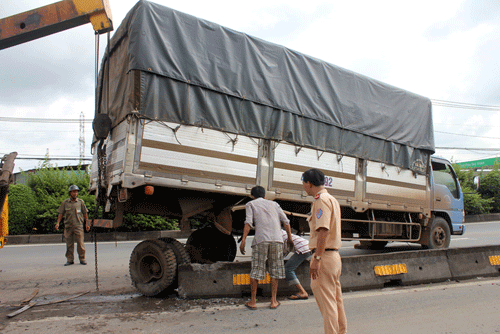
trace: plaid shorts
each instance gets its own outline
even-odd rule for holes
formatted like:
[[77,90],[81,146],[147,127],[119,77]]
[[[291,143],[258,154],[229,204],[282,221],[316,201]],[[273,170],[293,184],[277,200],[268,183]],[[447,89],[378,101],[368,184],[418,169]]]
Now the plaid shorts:
[[284,279],[285,277],[284,261],[283,256],[283,244],[278,242],[264,242],[256,245],[252,246],[252,260],[250,277],[254,279],[261,280],[265,279],[266,267],[267,267],[270,278]]

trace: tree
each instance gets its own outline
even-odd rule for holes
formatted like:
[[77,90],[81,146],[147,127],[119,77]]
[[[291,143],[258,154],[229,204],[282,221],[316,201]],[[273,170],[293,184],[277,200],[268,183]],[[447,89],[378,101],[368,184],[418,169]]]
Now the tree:
[[498,168],[498,164],[494,166],[493,170],[487,173],[488,174],[481,175],[480,182],[480,186],[478,191],[484,199],[490,199],[492,202],[492,212],[500,212],[500,172]]
[[13,235],[26,234],[31,234],[39,208],[33,190],[27,186],[22,184],[18,184],[9,186],[9,234]]
[[473,180],[475,176],[474,171],[470,169],[464,172],[458,164],[454,164],[453,167],[456,173],[460,183],[464,196],[464,205],[465,213],[468,215],[489,213],[492,209],[494,205],[494,201],[492,198],[481,196],[483,195],[474,189]]

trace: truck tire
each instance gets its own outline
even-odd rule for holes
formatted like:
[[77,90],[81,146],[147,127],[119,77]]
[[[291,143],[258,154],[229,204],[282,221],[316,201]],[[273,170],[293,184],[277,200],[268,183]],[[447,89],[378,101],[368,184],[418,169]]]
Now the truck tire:
[[448,248],[451,240],[451,235],[450,228],[447,222],[444,218],[440,217],[434,217],[433,221],[430,228],[423,232],[422,240],[421,243],[424,248],[433,249],[443,249]]
[[166,294],[175,294],[175,289],[179,286],[178,281],[178,272],[179,274],[178,266],[181,264],[187,264],[191,263],[190,256],[185,247],[182,243],[175,239],[168,237],[158,239],[163,242],[164,242],[171,247],[175,254],[176,262],[176,274],[172,283],[169,287],[165,290]]
[[236,242],[233,236],[222,233],[217,228],[209,227],[204,227],[193,232],[189,237],[186,243],[186,248],[189,253],[191,258],[191,262],[196,263],[212,263],[220,261],[227,261],[231,262],[235,260],[237,248]]
[[180,264],[192,263],[191,262],[190,256],[189,254],[182,243],[177,240],[173,238],[167,237],[163,238],[158,239],[172,246],[171,247],[175,254],[178,266]]
[[143,294],[147,296],[155,296],[160,294],[168,288],[173,282],[176,276],[177,266],[175,253],[172,247],[168,244],[160,240],[145,240],[138,244],[134,249],[131,255],[129,265],[129,270],[133,285]]

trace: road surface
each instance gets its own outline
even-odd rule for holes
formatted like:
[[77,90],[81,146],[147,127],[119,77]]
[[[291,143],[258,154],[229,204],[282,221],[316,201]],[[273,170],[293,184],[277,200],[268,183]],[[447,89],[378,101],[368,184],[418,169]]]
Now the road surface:
[[[53,321],[65,323],[68,317],[76,319],[80,316],[95,316],[104,313],[112,319],[118,319],[117,313],[138,314],[170,312],[168,317],[180,318],[179,323],[185,323],[183,316],[189,317],[192,308],[205,307],[200,314],[205,314],[213,307],[240,307],[244,299],[216,299],[204,301],[185,301],[173,297],[165,299],[146,298],[137,294],[131,284],[128,268],[130,254],[139,241],[114,243],[110,242],[98,244],[98,273],[99,291],[96,291],[94,244],[86,244],[88,266],[76,265],[64,267],[65,244],[7,246],[0,250],[0,318],[12,310],[7,306],[21,300],[30,294],[35,289],[40,289],[38,301],[53,300],[81,292],[90,291],[89,294],[70,303],[64,303],[51,306],[36,307],[10,320],[3,321],[6,327],[29,319],[43,322],[45,318],[58,315],[62,318]],[[450,247],[466,247],[498,244],[500,237],[500,221],[468,224],[465,236],[453,236]],[[467,314],[462,312],[470,308],[458,306],[459,301],[451,300],[445,296],[454,290],[445,288],[442,297],[428,297],[446,301],[456,308],[456,312],[448,310],[445,318],[455,314],[460,314],[462,318]],[[344,242],[341,252],[343,257],[364,254],[377,253],[381,251],[359,250],[354,248],[355,242]],[[402,243],[394,243],[383,251],[394,251],[419,249],[418,245]],[[405,307],[404,299],[397,302],[399,306],[391,314],[399,309],[407,311],[407,316],[413,318],[414,313],[418,314],[423,306],[411,310]],[[443,305],[432,305],[436,319],[442,319],[442,312],[438,312]],[[386,310],[388,306],[377,302],[369,307],[375,313],[374,309]],[[358,306],[354,306],[348,318],[355,320],[358,314]],[[350,299],[362,298],[353,296],[366,296],[362,293],[348,293],[345,298]],[[310,305],[311,310],[315,310],[314,300],[311,299],[300,305]],[[236,261],[248,261],[250,257],[239,254]],[[407,320],[403,317],[390,326],[404,324]],[[302,310],[294,310],[291,305],[291,313],[302,314]],[[499,311],[494,303],[488,308]],[[287,300],[280,309],[288,309]],[[441,295],[441,289],[430,290]],[[251,331],[251,325],[241,325]],[[376,333],[369,331],[356,331],[360,333]],[[359,310],[366,310],[361,302]],[[128,320],[138,318],[134,316],[127,316]],[[468,299],[472,300],[475,295],[471,294]],[[499,286],[493,281],[492,287]],[[396,296],[405,296],[401,292]],[[491,295],[498,297],[491,290]],[[364,315],[369,317],[372,312]],[[387,315],[380,318],[386,319]]]
[[[107,303],[115,311],[99,314],[101,303],[98,303],[93,312],[76,302],[53,310],[49,316],[41,318],[29,310],[14,320],[5,321],[2,333],[34,333],[41,334],[91,332],[96,333],[199,333],[207,334],[234,333],[263,333],[286,334],[322,333],[322,319],[313,297],[303,301],[292,301],[280,298],[281,306],[275,310],[268,309],[269,300],[259,300],[259,310],[251,311],[233,300],[224,301],[206,306],[194,306],[186,310],[163,307],[164,300],[156,300],[157,310],[131,309],[123,305],[135,303],[133,301],[117,300]],[[350,334],[419,334],[423,333],[442,334],[485,334],[500,333],[500,279],[486,279],[457,283],[439,284],[348,293],[343,295]],[[69,315],[64,307],[72,309]],[[87,305],[89,301],[81,301]]]

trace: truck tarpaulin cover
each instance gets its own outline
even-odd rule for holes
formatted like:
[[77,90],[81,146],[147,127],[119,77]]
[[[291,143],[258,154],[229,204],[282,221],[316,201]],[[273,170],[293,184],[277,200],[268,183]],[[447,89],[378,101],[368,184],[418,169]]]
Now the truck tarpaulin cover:
[[[109,113],[115,127],[128,114],[135,111],[145,118],[222,130],[231,133],[288,142],[293,144],[360,158],[382,162],[425,173],[434,147],[431,101],[426,98],[366,77],[294,51],[148,1],[139,1],[128,14],[111,39],[109,56],[104,58],[98,90],[99,113]],[[108,59],[110,59],[109,86],[106,77]]]

